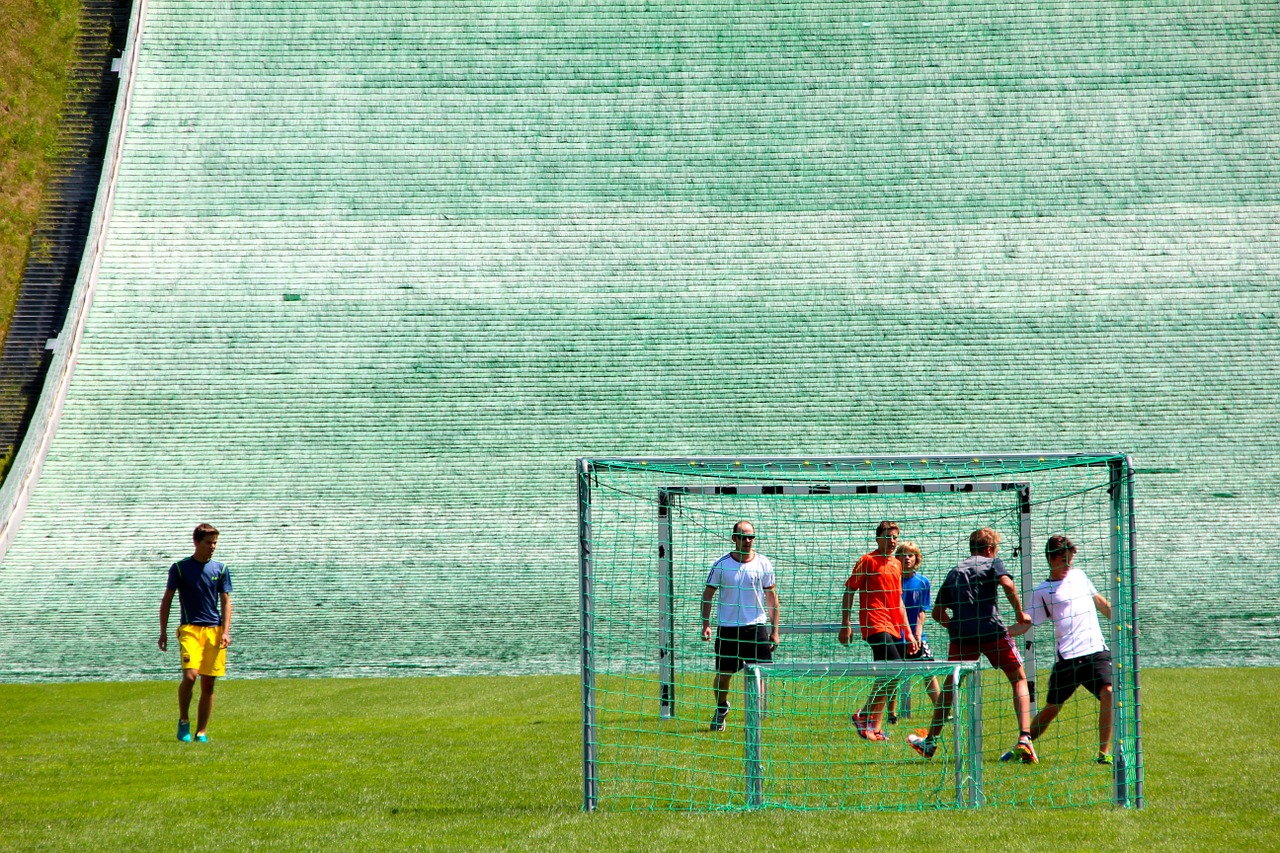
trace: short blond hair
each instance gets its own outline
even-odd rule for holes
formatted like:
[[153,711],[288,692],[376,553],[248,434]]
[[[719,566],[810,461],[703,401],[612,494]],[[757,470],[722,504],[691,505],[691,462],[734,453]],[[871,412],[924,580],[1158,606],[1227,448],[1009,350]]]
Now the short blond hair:
[[917,557],[916,569],[918,570],[922,563],[922,553],[919,547],[913,541],[906,541],[899,544],[894,555],[899,556],[906,554],[912,554]]
[[1002,538],[1001,534],[997,531],[989,527],[985,527],[971,533],[969,539],[969,546],[971,555],[987,550],[998,545]]

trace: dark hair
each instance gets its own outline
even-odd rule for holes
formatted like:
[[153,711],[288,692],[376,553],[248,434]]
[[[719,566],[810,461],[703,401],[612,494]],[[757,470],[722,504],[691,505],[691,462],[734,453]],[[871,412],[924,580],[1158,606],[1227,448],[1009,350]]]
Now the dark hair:
[[1002,538],[1000,533],[989,527],[987,527],[973,531],[970,535],[969,539],[970,553],[975,554],[998,545]]
[[217,536],[219,532],[215,527],[207,523],[201,523],[195,529],[193,533],[193,541],[198,543],[202,541],[210,535]]
[[895,522],[886,520],[880,522],[876,529],[876,537],[880,537],[886,534],[890,530],[900,531],[899,525]]
[[1071,539],[1063,534],[1056,534],[1049,537],[1046,542],[1045,551],[1046,558],[1052,558],[1053,556],[1062,552],[1067,552],[1073,555],[1076,553],[1077,549]]

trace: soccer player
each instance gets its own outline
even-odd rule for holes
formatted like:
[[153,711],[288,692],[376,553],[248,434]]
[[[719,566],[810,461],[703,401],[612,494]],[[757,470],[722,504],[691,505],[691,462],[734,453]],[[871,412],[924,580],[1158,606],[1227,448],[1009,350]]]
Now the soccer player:
[[214,689],[216,678],[225,674],[226,651],[231,642],[231,576],[225,564],[213,560],[219,533],[212,525],[201,523],[193,531],[194,555],[171,565],[159,612],[160,624],[159,649],[166,652],[168,645],[168,624],[174,592],[178,592],[180,605],[180,623],[177,633],[181,654],[182,677],[178,691],[180,716],[177,731],[178,740],[189,743],[193,740],[189,719],[189,710],[195,681],[199,674],[201,686],[195,742],[207,742],[207,728],[214,704]]
[[[902,578],[901,582],[903,603],[906,610],[908,624],[918,645],[917,652],[908,653],[905,641],[901,644],[901,651],[906,661],[934,661],[925,633],[925,614],[931,609],[931,586],[929,580],[918,571],[922,563],[922,552],[916,544],[910,541],[899,543],[895,555],[901,565]],[[941,692],[937,678],[930,676],[926,689],[935,707],[941,700]],[[897,724],[896,710],[898,691],[894,691],[888,698],[887,711],[887,723]]]
[[[1111,607],[1083,572],[1071,567],[1077,548],[1067,536],[1059,534],[1049,537],[1046,543],[1046,556],[1050,569],[1050,577],[1034,589],[1031,604],[1031,625],[1018,625],[1009,631],[1011,635],[1019,635],[1048,620],[1053,622],[1057,659],[1051,672],[1046,703],[1035,716],[1030,729],[1031,740],[1037,740],[1049,726],[1078,686],[1083,686],[1099,699],[1098,744],[1097,764],[1112,765],[1111,744],[1113,700],[1112,691],[1112,664],[1110,652],[1105,643],[1097,612],[1111,619]],[[1013,760],[1014,755],[1006,752],[1001,761]]]
[[[1038,762],[1030,734],[1030,710],[1028,686],[1021,658],[1004,625],[996,604],[997,588],[1002,589],[1015,612],[1018,625],[1029,624],[1031,617],[1023,610],[1014,581],[997,555],[1001,535],[991,528],[982,528],[970,534],[970,556],[951,569],[941,586],[932,611],[933,619],[946,627],[950,636],[948,659],[954,661],[975,661],[985,655],[991,665],[1002,670],[1013,687],[1013,702],[1020,733],[1013,751],[1025,764]],[[925,758],[931,758],[936,750],[936,742],[953,701],[955,686],[949,676],[943,689],[942,702],[935,707],[927,736],[907,735],[908,743]]]
[[710,617],[712,604],[718,590],[720,597],[717,611],[718,625],[715,642],[716,674],[714,685],[716,708],[710,726],[710,731],[724,731],[730,704],[726,695],[733,674],[745,667],[747,663],[770,662],[779,639],[780,609],[773,566],[767,557],[754,551],[755,530],[751,521],[741,520],[734,525],[732,535],[734,550],[717,560],[709,572],[701,601],[702,639],[707,642],[712,636]]
[[[876,530],[877,549],[860,557],[845,584],[841,607],[841,626],[837,641],[846,646],[852,641],[851,613],[855,592],[859,599],[859,619],[861,635],[871,648],[873,660],[890,662],[902,660],[902,640],[906,641],[908,652],[915,653],[919,645],[910,629],[902,598],[901,565],[894,555],[899,535],[899,526],[893,521],[881,521]],[[887,740],[881,725],[883,712],[888,696],[897,689],[898,681],[894,679],[878,679],[862,709],[851,716],[859,737],[878,743]]]

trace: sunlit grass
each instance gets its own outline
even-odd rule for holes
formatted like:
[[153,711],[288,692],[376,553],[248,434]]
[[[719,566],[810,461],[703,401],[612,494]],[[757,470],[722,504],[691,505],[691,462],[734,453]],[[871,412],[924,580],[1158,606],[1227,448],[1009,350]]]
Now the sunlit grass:
[[1046,810],[1003,806],[976,813],[787,811],[695,813],[663,810],[582,815],[580,692],[577,679],[562,677],[235,681],[222,682],[209,745],[176,742],[174,683],[0,685],[0,849],[171,849],[198,834],[213,833],[220,848],[327,849],[732,849],[859,849],[898,844],[926,850],[983,849],[1275,849],[1280,842],[1270,791],[1280,767],[1276,706],[1280,669],[1155,670],[1145,674],[1146,808],[1140,811],[1103,807]]

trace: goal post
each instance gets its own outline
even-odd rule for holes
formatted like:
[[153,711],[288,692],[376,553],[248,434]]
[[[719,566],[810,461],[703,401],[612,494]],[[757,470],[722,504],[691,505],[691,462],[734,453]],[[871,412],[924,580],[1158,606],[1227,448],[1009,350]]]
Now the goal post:
[[[994,805],[1143,805],[1133,467],[1123,452],[744,458],[614,458],[577,461],[581,633],[583,802],[585,808],[706,810],[767,808],[866,809],[967,808]],[[873,550],[876,521],[893,519],[924,555],[920,574],[937,594],[949,569],[969,557],[968,534],[989,526],[1001,536],[1001,556],[1028,608],[1034,588],[1048,576],[1043,547],[1049,534],[1068,534],[1080,549],[1074,565],[1111,601],[1111,618],[1098,617],[1113,658],[1114,723],[1109,743],[1114,766],[1098,768],[1099,701],[1078,689],[1036,744],[1042,763],[1019,774],[998,760],[1018,735],[1009,680],[983,660],[962,672],[953,714],[976,723],[946,722],[944,759],[927,761],[908,747],[906,735],[930,725],[940,683],[956,675],[947,660],[947,630],[926,617],[925,628],[935,661],[909,662],[893,679],[876,669],[866,642],[836,643],[843,585],[859,555]],[[727,535],[737,520],[750,520],[757,530],[756,549],[773,563],[782,611],[774,660],[733,674],[726,726],[713,727],[714,644],[703,641],[699,608],[709,566],[734,547]],[[1046,622],[1018,638],[1034,712],[1057,656],[1053,625]],[[875,744],[858,737],[849,716],[884,691],[887,678],[896,693],[885,711],[888,742]],[[999,596],[1007,625],[1013,613]]]
[[1113,802],[1118,805],[1133,805],[1141,809],[1144,804],[1142,758],[1140,671],[1138,660],[1138,635],[1136,583],[1136,526],[1134,510],[1133,466],[1129,457],[1109,459],[1110,543],[1108,589],[1113,611],[1109,626],[1109,643],[1115,657],[1116,675],[1113,685],[1113,701],[1116,707],[1112,739],[1112,753],[1115,758]]
[[579,474],[577,480],[579,538],[580,624],[580,650],[582,681],[582,748],[584,808],[589,811],[594,810],[598,801],[597,754],[595,667],[593,655],[595,644],[594,634],[591,541],[592,543],[590,465],[586,460],[579,460]]

